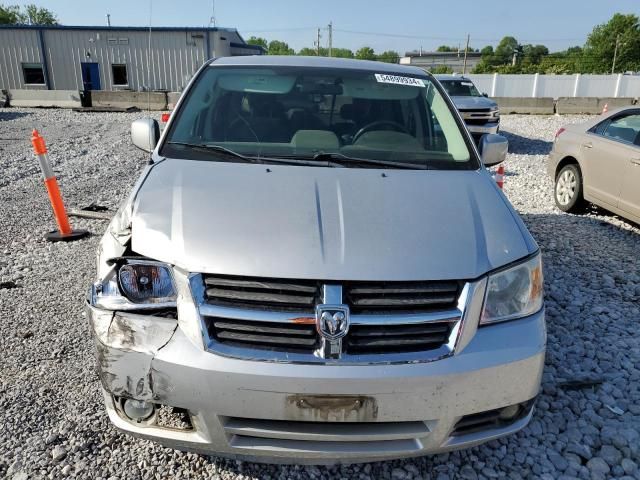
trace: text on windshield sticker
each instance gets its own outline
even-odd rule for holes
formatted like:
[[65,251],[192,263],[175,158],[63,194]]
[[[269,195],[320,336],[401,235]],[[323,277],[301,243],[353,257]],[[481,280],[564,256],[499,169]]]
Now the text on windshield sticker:
[[377,82],[382,83],[402,85],[412,86],[425,88],[425,84],[423,80],[415,78],[401,76],[385,74],[375,74]]

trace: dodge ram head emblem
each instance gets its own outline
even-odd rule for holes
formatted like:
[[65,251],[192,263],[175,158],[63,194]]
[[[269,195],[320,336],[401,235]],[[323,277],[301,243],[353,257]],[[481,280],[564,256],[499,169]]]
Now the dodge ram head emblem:
[[349,311],[348,307],[340,305],[335,306],[331,305],[318,305],[316,311],[316,321],[317,329],[321,336],[328,340],[336,340],[345,336],[348,330],[349,324]]
[[322,339],[322,345],[317,354],[324,358],[339,358],[342,351],[342,344],[341,339],[347,334],[349,327],[349,308],[344,305],[325,305],[316,306],[316,328]]

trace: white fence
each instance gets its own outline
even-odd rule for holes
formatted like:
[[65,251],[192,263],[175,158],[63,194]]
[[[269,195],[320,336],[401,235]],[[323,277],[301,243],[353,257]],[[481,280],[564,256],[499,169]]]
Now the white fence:
[[472,74],[468,77],[474,82],[480,91],[492,97],[550,97],[554,98],[565,97],[606,97],[635,98],[640,97],[640,76],[634,75],[594,75],[586,74],[564,75],[518,74]]

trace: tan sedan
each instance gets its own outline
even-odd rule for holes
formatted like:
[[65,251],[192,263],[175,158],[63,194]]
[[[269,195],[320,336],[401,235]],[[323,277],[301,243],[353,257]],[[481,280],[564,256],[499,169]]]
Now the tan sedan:
[[640,224],[640,108],[629,107],[609,112],[585,123],[565,126],[557,132],[547,166],[549,175],[555,180],[554,197],[556,205],[562,210],[568,212],[579,212],[588,201],[635,222]]

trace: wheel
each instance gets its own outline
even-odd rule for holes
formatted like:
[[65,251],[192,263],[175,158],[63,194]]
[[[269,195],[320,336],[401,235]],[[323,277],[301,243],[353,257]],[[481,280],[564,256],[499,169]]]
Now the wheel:
[[577,164],[570,164],[562,168],[558,174],[555,181],[554,196],[555,203],[559,209],[565,212],[578,212],[584,207],[583,190],[583,185],[581,173]]

